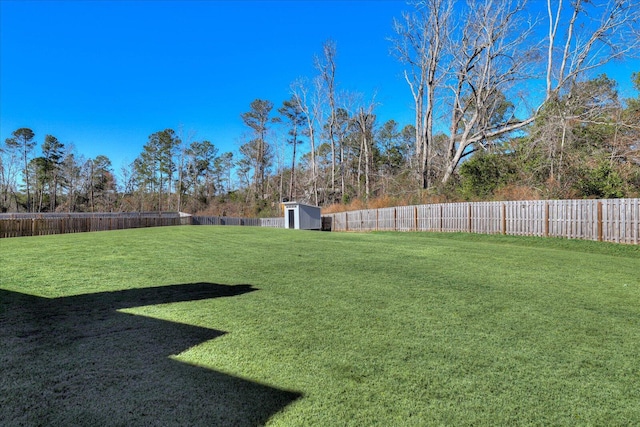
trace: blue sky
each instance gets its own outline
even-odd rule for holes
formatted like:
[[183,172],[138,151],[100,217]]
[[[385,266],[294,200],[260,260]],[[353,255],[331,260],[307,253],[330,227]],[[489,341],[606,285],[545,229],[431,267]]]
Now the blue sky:
[[[170,127],[193,139],[212,141],[221,151],[236,151],[246,131],[240,118],[255,98],[268,99],[278,108],[290,95],[289,85],[299,77],[314,77],[313,56],[321,53],[323,43],[330,38],[337,44],[337,79],[340,90],[363,93],[365,100],[375,96],[380,123],[392,118],[404,125],[413,122],[411,94],[401,75],[402,67],[389,53],[392,21],[408,8],[404,1],[28,1],[0,0],[0,135],[2,142],[17,128],[30,126],[40,144],[46,134],[53,134],[66,145],[73,144],[79,154],[89,157],[105,154],[112,160],[116,172],[139,155],[150,134]],[[623,95],[632,96],[628,83],[631,72],[640,70],[640,61],[615,65]]]
[[330,38],[336,42],[338,53],[338,80],[341,88],[371,96],[376,90],[381,115],[411,121],[411,99],[401,75],[401,67],[389,54],[387,38],[392,35],[392,20],[406,7],[403,1],[324,1],[279,1],[113,2],[79,1],[3,2],[1,13],[1,136],[3,141],[18,127],[31,127],[39,141],[49,132],[66,144],[73,143],[80,154],[91,157],[104,154],[111,158],[117,169],[123,161],[133,162],[151,133],[167,128],[182,129],[185,136],[195,134],[195,140],[209,139],[222,151],[236,150],[245,131],[240,116],[255,98],[271,100],[277,107],[290,96],[289,85],[299,77],[314,77],[313,56],[321,53],[323,43]]

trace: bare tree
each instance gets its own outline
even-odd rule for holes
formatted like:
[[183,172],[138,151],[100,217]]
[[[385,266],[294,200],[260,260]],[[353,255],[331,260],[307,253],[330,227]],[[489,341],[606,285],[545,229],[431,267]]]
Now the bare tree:
[[75,212],[77,209],[77,201],[81,186],[81,180],[82,165],[87,161],[83,156],[76,154],[74,145],[66,145],[64,156],[61,163],[62,187],[67,189],[65,205],[67,212]]
[[371,175],[372,159],[373,131],[375,120],[375,115],[373,115],[374,106],[373,102],[366,107],[360,107],[355,117],[355,123],[357,124],[360,136],[360,154],[358,162],[358,185],[360,182],[360,174],[362,170],[361,164],[364,163],[365,196],[365,200],[369,200],[371,193]]
[[637,55],[640,42],[637,36],[640,16],[640,1],[612,0],[596,4],[585,0],[577,0],[568,4],[561,0],[547,0],[548,36],[546,50],[546,89],[544,102],[539,106],[536,115],[540,122],[531,135],[535,145],[543,145],[546,152],[549,178],[557,185],[562,186],[566,147],[572,140],[572,128],[579,123],[583,125],[595,124],[616,128],[613,140],[617,148],[611,151],[612,158],[633,152],[629,148],[625,137],[634,126],[621,117],[611,122],[612,111],[621,112],[621,107],[612,95],[612,82],[603,76],[585,81],[590,72],[607,63],[631,55]]
[[317,125],[321,112],[321,91],[322,83],[317,77],[313,82],[313,92],[311,93],[306,80],[299,80],[292,84],[291,90],[293,99],[305,117],[307,128],[305,134],[309,138],[311,161],[311,176],[312,196],[316,205],[318,204],[318,188],[317,183],[318,175],[316,157],[316,133]]
[[593,169],[594,165],[606,161],[611,169],[634,169],[633,154],[638,152],[634,145],[640,130],[640,121],[632,115],[630,109],[625,111],[617,93],[616,82],[602,75],[594,79],[576,82],[570,91],[548,102],[540,113],[525,143],[520,144],[522,157],[537,166],[533,171],[537,180],[544,181],[552,196],[569,197],[586,170]]
[[[602,4],[581,0],[547,0],[548,36],[542,45],[535,40],[539,38],[538,25],[545,21],[530,18],[524,2],[505,0],[468,0],[465,8],[461,6],[454,18],[444,1],[426,0],[415,2],[415,15],[405,15],[405,24],[395,26],[400,38],[393,44],[398,57],[410,67],[406,74],[416,106],[416,153],[422,153],[420,148],[433,143],[433,132],[429,138],[428,132],[433,130],[433,107],[429,107],[429,87],[432,83],[434,92],[441,88],[448,88],[448,93],[442,97],[448,106],[449,137],[446,166],[441,182],[448,181],[463,158],[480,149],[488,148],[532,123],[548,102],[571,90],[571,86],[598,67],[638,51],[640,44],[637,35],[640,9],[638,0],[609,0]],[[526,83],[532,88],[539,84],[541,75],[547,78],[539,100],[528,111],[526,99],[515,105],[517,86]],[[447,36],[447,45],[439,51],[435,50],[439,34]],[[429,148],[421,156],[421,171],[428,170]],[[435,19],[438,15],[447,18],[445,28],[440,34]],[[540,70],[535,69],[539,63],[544,65]]]
[[337,53],[335,41],[329,40],[323,44],[323,58],[316,57],[315,62],[316,69],[320,72],[320,77],[324,86],[324,94],[328,103],[327,133],[331,148],[331,190],[335,194],[336,176],[336,137],[337,117],[336,94],[336,84],[335,80],[336,68],[336,57]]
[[524,127],[533,121],[533,116],[523,120],[516,119],[513,108],[507,108],[508,102],[506,95],[510,93],[515,84],[531,77],[529,66],[535,58],[536,47],[526,42],[533,29],[533,24],[519,18],[524,9],[524,3],[480,1],[469,1],[468,6],[468,17],[462,29],[450,43],[451,73],[448,84],[452,98],[449,131],[448,163],[442,181],[447,182],[464,156],[469,155],[477,144],[484,148],[498,141],[498,138]]
[[[17,194],[18,192],[18,177],[20,169],[20,154],[16,147],[8,144],[4,146],[0,146],[0,212],[10,211],[13,205],[17,211],[19,203]],[[13,196],[13,202],[11,202],[11,196]]]
[[285,122],[288,124],[288,134],[291,138],[286,141],[291,144],[293,148],[291,170],[291,175],[289,193],[289,200],[295,200],[295,196],[296,179],[295,170],[297,154],[297,147],[302,141],[299,140],[299,136],[302,132],[302,128],[307,124],[307,118],[301,109],[299,104],[293,96],[292,98],[283,102],[283,106],[278,111],[283,117]]
[[[563,90],[570,90],[572,85],[586,73],[612,61],[621,59],[630,54],[638,55],[639,40],[637,36],[640,17],[640,2],[636,0],[611,0],[598,3],[586,0],[576,0],[569,2],[562,0],[547,0],[547,9],[549,29],[547,51],[546,84],[546,101]],[[570,14],[563,14],[564,5],[568,6]]]
[[444,75],[440,65],[444,58],[444,47],[450,30],[453,6],[453,0],[425,0],[414,2],[416,9],[414,13],[403,13],[403,20],[394,20],[394,29],[400,38],[393,40],[393,52],[401,62],[408,65],[403,74],[410,88],[414,102],[415,110],[415,157],[417,161],[419,178],[422,188],[427,188],[431,185],[430,181],[433,140],[434,134],[434,118],[436,91]]

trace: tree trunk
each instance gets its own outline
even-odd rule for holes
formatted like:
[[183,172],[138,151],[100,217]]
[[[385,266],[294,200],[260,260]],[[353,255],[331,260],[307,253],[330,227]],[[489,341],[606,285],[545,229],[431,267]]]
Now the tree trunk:
[[297,141],[297,137],[294,133],[293,144],[293,151],[291,171],[290,189],[289,194],[289,200],[294,202],[295,198],[295,193],[294,195],[295,187],[295,175],[296,153]]

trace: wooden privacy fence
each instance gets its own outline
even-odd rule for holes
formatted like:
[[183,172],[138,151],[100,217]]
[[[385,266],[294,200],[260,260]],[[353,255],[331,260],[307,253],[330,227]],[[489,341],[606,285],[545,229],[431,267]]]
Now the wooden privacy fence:
[[[323,230],[344,231],[429,231],[560,237],[633,244],[640,244],[640,199],[566,200],[491,202],[437,204],[362,210],[323,215]],[[249,218],[194,216],[177,212],[144,212],[140,213],[96,213],[0,214],[0,238],[136,228],[177,225],[221,225],[254,226],[284,228],[284,218]]]
[[284,228],[284,217],[279,217],[275,218],[261,218],[260,221],[260,226],[263,227],[280,228]]
[[272,227],[270,228],[284,228],[284,217],[272,218],[251,218],[231,217],[209,216],[191,216],[191,225],[222,225],[245,226]]
[[0,238],[85,232],[161,226],[181,225],[190,223],[189,217],[176,212],[143,212],[139,213],[52,213],[32,214],[22,213],[0,214]]
[[363,210],[331,214],[333,231],[420,231],[465,232],[492,234],[559,237],[633,244],[640,244],[640,199],[564,200],[491,202],[476,202],[422,205]]
[[259,219],[255,218],[226,217],[215,216],[190,216],[191,220],[190,224],[195,225],[223,225],[246,226],[259,226]]
[[216,225],[257,226],[279,228],[284,228],[284,218],[251,218],[204,216],[194,216],[178,212],[145,212],[141,213],[26,213],[0,214],[0,238],[45,235],[135,228],[180,225]]

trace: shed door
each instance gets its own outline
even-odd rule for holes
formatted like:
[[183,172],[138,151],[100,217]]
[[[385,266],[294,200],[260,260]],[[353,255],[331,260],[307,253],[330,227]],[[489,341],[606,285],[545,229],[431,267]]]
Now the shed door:
[[293,209],[289,209],[288,212],[288,228],[291,229],[295,228],[295,212]]

